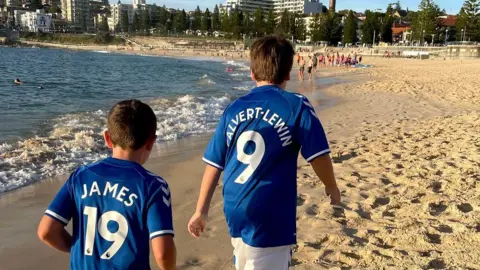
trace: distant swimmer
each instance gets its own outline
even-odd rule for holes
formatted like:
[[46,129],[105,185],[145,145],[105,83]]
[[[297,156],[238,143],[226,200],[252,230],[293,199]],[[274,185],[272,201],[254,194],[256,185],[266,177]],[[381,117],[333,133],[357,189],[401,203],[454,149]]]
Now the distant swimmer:
[[21,85],[22,83],[17,77],[14,82],[15,85]]
[[44,89],[43,85],[41,83],[40,86],[39,85],[38,89]]
[[233,72],[233,68],[231,67],[227,67],[225,71],[228,72]]

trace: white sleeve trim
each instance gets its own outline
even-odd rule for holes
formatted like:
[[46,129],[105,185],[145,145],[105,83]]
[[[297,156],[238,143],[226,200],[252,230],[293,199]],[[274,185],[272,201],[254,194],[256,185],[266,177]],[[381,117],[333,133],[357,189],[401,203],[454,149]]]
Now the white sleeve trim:
[[162,235],[169,234],[174,234],[174,231],[172,230],[160,230],[162,231],[158,231],[151,233],[150,234],[150,238],[151,238]]
[[326,149],[324,150],[319,152],[313,155],[306,159],[307,162],[309,162],[313,160],[315,158],[322,155],[330,152],[330,149]]
[[221,170],[225,169],[224,168],[224,167],[217,164],[209,160],[204,157],[201,159],[206,163]]
[[68,220],[65,218],[50,210],[46,210],[45,213],[46,214],[47,214],[61,221],[66,224],[68,224]]

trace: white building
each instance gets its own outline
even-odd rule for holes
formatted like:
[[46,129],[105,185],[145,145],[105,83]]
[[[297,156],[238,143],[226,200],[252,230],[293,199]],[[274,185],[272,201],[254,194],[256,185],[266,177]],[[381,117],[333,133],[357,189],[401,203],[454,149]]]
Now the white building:
[[78,28],[84,28],[93,27],[89,24],[91,24],[90,13],[89,0],[61,0],[62,15],[68,23]]
[[52,20],[52,14],[45,14],[44,10],[38,10],[35,12],[31,11],[27,11],[15,10],[14,13],[17,23],[24,31],[33,32],[49,32],[51,28]]
[[230,12],[237,8],[248,11],[251,13],[255,12],[258,8],[262,8],[265,12],[267,12],[273,9],[276,13],[281,13],[286,9],[291,12],[295,12],[305,14],[312,14],[321,13],[323,7],[322,3],[318,0],[227,0],[224,4],[220,6],[224,11]]
[[22,7],[22,1],[20,0],[6,0],[6,6],[9,7]]
[[133,0],[133,8],[136,9],[141,9],[141,8],[146,6],[146,0]]
[[125,4],[120,3],[112,5],[111,6],[111,15],[107,18],[108,20],[108,24],[111,31],[113,31],[117,25],[121,24],[122,12],[126,11],[128,15],[129,25],[133,22],[134,13],[135,11],[134,6],[130,4]]

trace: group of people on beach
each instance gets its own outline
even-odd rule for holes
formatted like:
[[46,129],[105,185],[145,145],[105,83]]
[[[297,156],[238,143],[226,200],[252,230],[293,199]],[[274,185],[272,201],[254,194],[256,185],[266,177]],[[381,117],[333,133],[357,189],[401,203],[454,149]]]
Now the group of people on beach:
[[305,66],[308,65],[307,67],[308,79],[311,80],[312,78],[312,73],[317,72],[317,67],[322,66],[327,67],[327,60],[328,62],[328,66],[335,67],[348,67],[362,63],[362,55],[357,55],[357,53],[354,53],[353,58],[350,53],[345,58],[345,54],[335,53],[329,54],[328,52],[327,55],[314,53],[313,55],[308,55],[307,61],[300,53],[296,54],[297,67],[299,68],[298,72],[298,76],[299,80],[304,81]]
[[[255,41],[251,48],[251,77],[257,83],[255,88],[228,106],[221,117],[214,134],[204,153],[203,160],[206,165],[200,189],[196,208],[188,224],[181,224],[193,237],[198,238],[206,231],[210,206],[215,189],[223,171],[223,189],[224,211],[232,242],[235,268],[239,270],[268,269],[287,270],[292,258],[292,246],[296,244],[297,164],[299,152],[309,162],[324,186],[332,205],[340,204],[341,196],[335,180],[328,141],[321,123],[315,112],[314,106],[305,96],[285,91],[294,62],[295,53],[292,45],[284,38],[276,36],[266,36]],[[50,247],[70,254],[70,269],[150,269],[149,255],[151,246],[158,267],[163,270],[176,269],[176,248],[174,240],[172,197],[181,194],[172,194],[166,180],[142,166],[147,162],[156,140],[157,117],[149,105],[134,99],[122,101],[113,106],[107,117],[107,129],[103,132],[105,143],[112,152],[111,156],[92,164],[81,166],[71,174],[47,208],[38,228],[38,237]],[[310,70],[316,67],[317,60],[309,57],[308,66]],[[64,227],[72,220],[73,226],[72,232],[67,231]]]

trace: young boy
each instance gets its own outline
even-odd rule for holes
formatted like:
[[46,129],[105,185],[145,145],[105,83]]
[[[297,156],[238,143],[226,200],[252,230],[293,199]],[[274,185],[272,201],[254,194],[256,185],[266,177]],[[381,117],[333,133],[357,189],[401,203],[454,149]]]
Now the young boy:
[[[38,237],[49,246],[64,252],[70,252],[70,269],[150,269],[149,259],[150,241],[156,261],[160,269],[176,269],[176,250],[173,238],[174,234],[172,220],[171,198],[168,184],[160,177],[148,171],[142,166],[148,159],[156,138],[157,119],[151,107],[137,100],[127,100],[118,103],[111,110],[108,116],[107,130],[104,134],[106,145],[113,150],[112,156],[96,163],[78,168],[64,184],[46,211],[38,228]],[[73,232],[71,236],[64,228],[71,219],[73,219]]]
[[251,47],[251,76],[258,86],[234,102],[225,110],[214,135],[206,150],[203,160],[207,165],[203,178],[196,210],[188,225],[188,230],[196,238],[205,230],[210,203],[222,171],[224,171],[224,183],[223,187],[224,209],[234,249],[235,266],[238,270],[249,269],[271,269],[280,270],[287,269],[291,258],[291,245],[296,244],[297,162],[299,152],[313,167],[316,173],[326,186],[326,192],[334,205],[340,203],[340,193],[337,187],[329,154],[330,150],[322,127],[313,107],[304,96],[285,91],[293,63],[294,51],[292,45],[284,38],[269,36],[257,40]]

